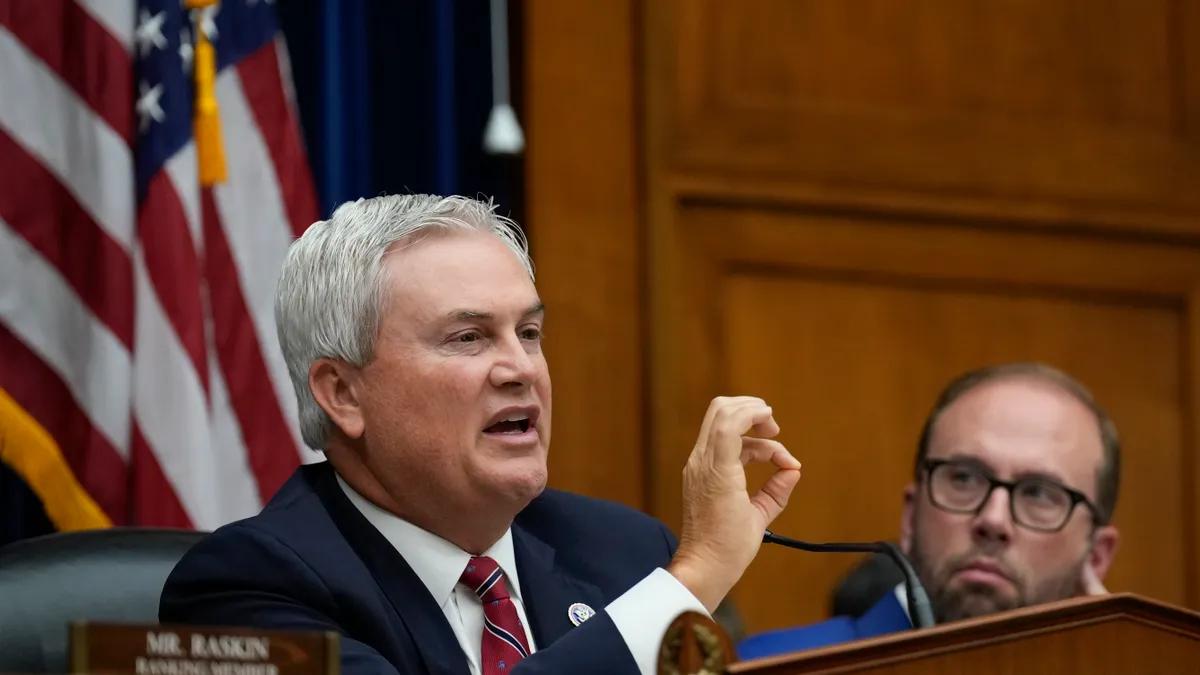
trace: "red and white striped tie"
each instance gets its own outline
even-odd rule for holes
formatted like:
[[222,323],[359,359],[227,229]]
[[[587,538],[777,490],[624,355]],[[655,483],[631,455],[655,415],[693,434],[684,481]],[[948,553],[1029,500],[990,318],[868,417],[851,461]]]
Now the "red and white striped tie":
[[496,561],[488,557],[474,557],[469,562],[459,581],[473,590],[482,602],[485,618],[481,647],[481,675],[505,675],[519,661],[529,655],[529,647],[527,637],[503,579],[504,574]]

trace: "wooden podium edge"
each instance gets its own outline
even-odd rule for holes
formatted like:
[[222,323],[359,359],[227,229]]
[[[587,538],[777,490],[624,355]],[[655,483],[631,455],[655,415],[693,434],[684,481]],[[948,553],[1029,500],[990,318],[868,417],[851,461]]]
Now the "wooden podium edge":
[[1085,626],[1119,619],[1130,620],[1187,636],[1200,636],[1200,612],[1167,604],[1129,593],[1102,596],[1075,598],[1014,610],[1001,614],[964,620],[918,631],[907,631],[780,655],[737,662],[727,667],[728,674],[750,673],[768,675],[773,672],[788,672],[799,663],[824,670],[853,665],[858,669],[922,658],[927,656],[1017,640],[1067,628]]

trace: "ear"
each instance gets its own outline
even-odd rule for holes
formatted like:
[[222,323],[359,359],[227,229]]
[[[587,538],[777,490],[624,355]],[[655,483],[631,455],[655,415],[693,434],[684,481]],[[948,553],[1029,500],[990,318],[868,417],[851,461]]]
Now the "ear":
[[1097,529],[1093,537],[1092,547],[1087,563],[1093,570],[1098,579],[1104,579],[1114,559],[1119,541],[1119,532],[1115,526],[1108,525]]
[[352,439],[357,439],[363,434],[365,427],[365,419],[359,396],[360,383],[357,369],[344,362],[331,359],[319,359],[311,365],[309,375],[309,387],[317,403],[331,419],[333,423],[343,434]]
[[910,482],[905,488],[903,494],[904,502],[900,535],[900,546],[905,555],[909,555],[911,548],[911,542],[915,512],[917,488],[916,484]]

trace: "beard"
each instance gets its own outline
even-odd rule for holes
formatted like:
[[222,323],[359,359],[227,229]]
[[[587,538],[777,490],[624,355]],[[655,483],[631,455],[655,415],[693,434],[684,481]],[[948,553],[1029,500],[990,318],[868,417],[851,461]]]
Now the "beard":
[[[921,544],[922,538],[919,532],[914,531],[909,558],[929,597],[938,624],[972,618],[1073,597],[1076,593],[1083,566],[1087,559],[1087,553],[1062,569],[1040,578],[1033,578],[1014,569],[994,547],[976,545],[966,553],[946,559],[940,562],[929,557]],[[1013,586],[1012,594],[989,585],[974,583],[952,583],[954,575],[975,559],[988,559],[998,566]]]

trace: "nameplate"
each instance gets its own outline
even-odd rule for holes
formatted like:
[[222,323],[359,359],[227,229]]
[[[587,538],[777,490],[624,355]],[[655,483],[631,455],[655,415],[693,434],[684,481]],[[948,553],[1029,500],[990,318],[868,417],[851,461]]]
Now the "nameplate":
[[109,675],[337,675],[340,669],[340,651],[337,632],[269,631],[241,628],[76,622],[71,625],[70,640],[71,672],[76,674]]

